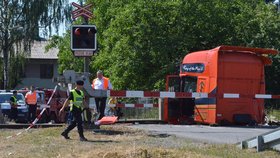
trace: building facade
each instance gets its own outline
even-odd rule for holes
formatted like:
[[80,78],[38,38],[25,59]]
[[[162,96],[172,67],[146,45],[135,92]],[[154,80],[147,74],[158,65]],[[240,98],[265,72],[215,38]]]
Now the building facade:
[[58,76],[58,49],[51,49],[47,52],[45,52],[45,46],[47,45],[47,41],[42,41],[38,42],[34,42],[33,46],[31,48],[31,52],[30,56],[27,57],[25,66],[24,71],[24,76],[21,81],[16,87],[16,89],[26,88],[31,86],[32,85],[39,88],[54,88],[57,83],[55,81],[54,83],[54,78]]

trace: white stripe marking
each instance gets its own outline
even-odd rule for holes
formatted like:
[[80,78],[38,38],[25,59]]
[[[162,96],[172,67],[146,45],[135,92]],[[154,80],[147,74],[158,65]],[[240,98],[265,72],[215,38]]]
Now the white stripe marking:
[[135,97],[139,98],[137,97],[142,98],[144,97],[144,92],[142,91],[126,91],[126,97],[137,98]]
[[198,93],[194,92],[196,93],[192,93],[192,98],[208,98],[208,94],[206,93]]
[[175,92],[160,92],[160,97],[163,98],[175,98]]
[[116,107],[116,104],[108,104],[108,107]]
[[272,95],[258,94],[257,95],[256,93],[255,98],[267,99],[271,99],[272,97]]
[[144,107],[147,108],[153,108],[153,104],[144,104]]
[[128,108],[134,108],[135,106],[135,104],[125,104],[125,107]]
[[17,136],[23,133],[21,132],[20,132],[16,134]]
[[224,93],[223,97],[226,98],[239,98],[241,96],[239,94],[231,93]]

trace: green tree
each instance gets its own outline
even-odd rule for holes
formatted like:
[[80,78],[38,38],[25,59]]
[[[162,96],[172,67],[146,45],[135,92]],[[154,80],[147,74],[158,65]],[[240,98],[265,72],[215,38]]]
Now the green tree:
[[58,28],[59,24],[69,18],[69,9],[65,8],[66,0],[2,0],[0,3],[0,49],[3,56],[3,63],[4,67],[3,71],[4,85],[3,87],[6,88],[12,85],[9,85],[9,76],[8,74],[10,57],[13,56],[11,52],[22,55],[23,52],[30,52],[30,48],[33,41],[40,39],[39,34],[39,30],[52,31],[52,26]]
[[[276,12],[276,6],[271,3],[267,4],[262,0],[243,0],[227,1],[221,0],[203,1],[191,0],[185,1],[181,0],[173,1],[163,0],[159,1],[141,0],[135,0],[131,1],[125,0],[117,1],[88,0],[87,3],[93,3],[95,7],[93,11],[96,18],[90,20],[90,24],[96,24],[98,31],[98,42],[99,50],[97,56],[92,57],[91,68],[91,72],[95,73],[97,69],[103,69],[106,75],[110,77],[116,89],[140,89],[145,90],[160,89],[164,89],[164,79],[167,74],[178,73],[179,67],[182,59],[187,53],[199,50],[210,49],[222,45],[232,45],[279,49],[279,29],[280,25],[279,20],[279,13]],[[267,82],[271,83],[276,81],[280,73],[272,75],[271,70],[279,72],[279,57],[273,57],[274,63],[272,67],[267,71]],[[69,61],[69,49],[60,51],[60,66],[66,68]],[[69,39],[69,35],[67,35],[63,44],[64,46]],[[268,87],[273,90],[273,85]],[[80,72],[83,67],[79,67]]]

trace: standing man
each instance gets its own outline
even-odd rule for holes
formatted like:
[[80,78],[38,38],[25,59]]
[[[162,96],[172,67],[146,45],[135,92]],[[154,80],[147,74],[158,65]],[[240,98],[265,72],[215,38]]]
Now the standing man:
[[82,122],[83,124],[82,117],[82,106],[84,105],[85,101],[85,99],[83,91],[81,89],[83,88],[84,82],[80,80],[76,82],[76,88],[72,90],[71,90],[70,94],[68,98],[64,103],[63,107],[60,109],[59,114],[61,114],[65,107],[69,105],[70,101],[71,103],[70,111],[71,111],[73,117],[69,125],[68,126],[61,134],[65,139],[70,139],[70,137],[68,135],[69,132],[77,126],[79,135],[80,137],[80,141],[87,141],[87,140],[84,136],[83,131],[83,127]]
[[10,115],[10,119],[15,121],[16,123],[17,119],[18,112],[17,105],[18,107],[17,101],[17,97],[16,99],[17,95],[17,91],[13,91],[13,94],[10,99],[11,110]]
[[[97,78],[95,78],[92,82],[92,88],[95,90],[111,90],[112,88],[112,86],[110,82],[109,78],[107,78],[103,76],[103,73],[100,69],[97,73]],[[96,106],[98,113],[100,113],[98,120],[102,119],[104,116],[104,112],[105,110],[107,97],[96,97],[95,100]]]
[[37,100],[41,98],[40,97],[39,94],[35,91],[34,86],[30,86],[30,91],[26,93],[25,97],[26,101],[27,104],[29,108],[28,115],[28,121],[31,123],[35,120],[36,116],[37,104]]

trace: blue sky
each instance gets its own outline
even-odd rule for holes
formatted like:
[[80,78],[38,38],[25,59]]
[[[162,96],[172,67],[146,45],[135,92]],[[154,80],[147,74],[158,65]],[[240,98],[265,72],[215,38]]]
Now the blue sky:
[[[71,26],[64,26],[67,25],[63,23],[63,25],[62,23],[59,27],[59,30],[58,35],[61,36],[66,32],[66,28]],[[70,5],[73,1],[74,2],[78,3],[80,1],[78,0],[68,0],[69,2]],[[55,31],[55,30],[54,26],[52,30],[52,35],[57,35]]]
[[[66,28],[65,24],[61,24],[59,30],[59,35],[62,36],[64,32],[65,33],[66,32]],[[72,4],[70,3],[74,2],[78,3],[78,0],[69,0],[69,4]]]

